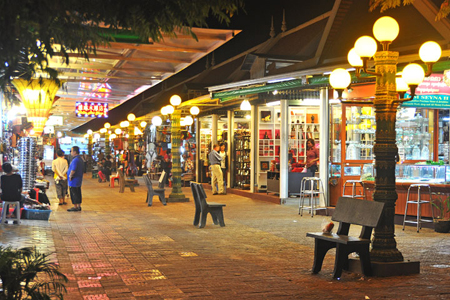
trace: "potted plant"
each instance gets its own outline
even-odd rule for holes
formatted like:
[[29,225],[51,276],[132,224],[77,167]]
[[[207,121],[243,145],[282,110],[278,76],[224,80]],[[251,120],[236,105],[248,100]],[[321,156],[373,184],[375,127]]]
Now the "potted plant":
[[35,247],[31,248],[12,249],[11,247],[4,247],[0,246],[0,278],[1,282],[0,287],[0,299],[63,299],[63,295],[66,291],[64,283],[67,282],[67,277],[58,270],[58,265],[48,259],[50,254],[43,254],[38,252]]
[[445,198],[447,199],[442,199],[442,195],[439,193],[434,195],[438,196],[436,197],[432,200],[432,206],[434,209],[434,220],[433,218],[435,230],[437,232],[443,233],[446,233],[450,231],[450,197]]

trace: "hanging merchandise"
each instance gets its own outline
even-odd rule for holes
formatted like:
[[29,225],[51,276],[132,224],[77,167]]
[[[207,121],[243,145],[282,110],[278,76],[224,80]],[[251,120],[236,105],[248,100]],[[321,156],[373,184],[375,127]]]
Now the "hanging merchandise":
[[35,158],[36,154],[36,139],[31,137],[24,137],[19,140],[18,146],[19,148],[19,174],[21,175],[23,183],[22,186],[23,190],[29,190],[33,188],[35,183],[36,177],[36,162]]

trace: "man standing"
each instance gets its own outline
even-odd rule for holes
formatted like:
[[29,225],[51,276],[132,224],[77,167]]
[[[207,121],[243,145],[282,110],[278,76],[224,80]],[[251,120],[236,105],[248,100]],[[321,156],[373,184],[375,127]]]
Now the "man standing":
[[63,205],[67,204],[65,201],[65,197],[67,193],[67,179],[68,165],[67,161],[64,157],[64,151],[58,148],[57,153],[57,157],[52,163],[52,169],[54,173],[55,184],[56,188],[57,196],[59,200],[59,205]]
[[221,164],[222,158],[218,152],[220,148],[219,144],[214,144],[213,148],[209,155],[210,166],[211,166],[212,179],[211,179],[213,195],[218,195],[217,191],[216,182],[218,186],[218,191],[220,195],[225,195],[226,193],[224,191],[223,174],[221,168]]
[[66,211],[81,211],[82,196],[81,189],[82,182],[83,176],[83,165],[84,167],[83,161],[80,156],[80,150],[78,146],[73,146],[71,149],[72,160],[68,169],[69,179],[68,183],[69,185],[70,196],[74,206]]

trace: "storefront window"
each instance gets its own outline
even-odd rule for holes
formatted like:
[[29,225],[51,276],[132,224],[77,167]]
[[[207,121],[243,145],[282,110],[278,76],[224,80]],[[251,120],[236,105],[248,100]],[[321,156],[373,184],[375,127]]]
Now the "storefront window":
[[342,113],[342,105],[331,105],[331,112],[332,118],[331,123],[330,134],[331,143],[332,163],[341,163],[341,135]]
[[407,108],[400,108],[397,113],[396,134],[396,140],[399,153],[399,157],[401,161],[410,160],[433,160],[433,138],[434,110],[428,109],[405,107]]
[[345,154],[346,160],[372,160],[374,157],[373,152],[373,148],[375,140],[376,123],[375,122],[374,108],[363,106],[351,106],[346,108],[346,145]]
[[440,110],[439,113],[439,126],[440,130],[437,132],[439,132],[438,141],[438,159],[443,161],[448,164],[449,162],[449,153],[450,149],[449,144],[449,138],[450,116],[450,110]]

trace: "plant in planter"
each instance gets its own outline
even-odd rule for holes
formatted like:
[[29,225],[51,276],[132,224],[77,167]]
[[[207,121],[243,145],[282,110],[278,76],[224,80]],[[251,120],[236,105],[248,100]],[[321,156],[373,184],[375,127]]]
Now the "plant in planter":
[[447,199],[442,199],[442,194],[439,193],[434,195],[436,196],[432,201],[432,206],[434,209],[435,214],[434,215],[434,220],[435,231],[437,232],[446,233],[450,231],[450,197],[445,198]]
[[67,277],[58,270],[58,265],[48,259],[50,254],[44,254],[37,251],[35,247],[31,248],[12,249],[11,247],[4,247],[0,246],[0,278],[1,282],[0,295],[0,299],[10,300],[17,299],[63,299],[63,295],[66,291],[64,283],[67,282]]

